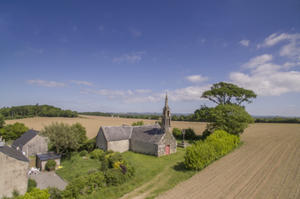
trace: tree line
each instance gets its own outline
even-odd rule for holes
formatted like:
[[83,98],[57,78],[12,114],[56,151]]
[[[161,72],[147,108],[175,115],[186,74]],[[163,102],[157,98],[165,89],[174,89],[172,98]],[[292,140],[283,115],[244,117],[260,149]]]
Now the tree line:
[[64,110],[60,108],[48,105],[41,105],[38,104],[34,105],[15,106],[9,107],[4,107],[0,109],[0,114],[4,116],[6,120],[7,119],[19,119],[23,118],[40,116],[41,117],[77,117],[78,115],[79,114],[75,111],[69,110]]

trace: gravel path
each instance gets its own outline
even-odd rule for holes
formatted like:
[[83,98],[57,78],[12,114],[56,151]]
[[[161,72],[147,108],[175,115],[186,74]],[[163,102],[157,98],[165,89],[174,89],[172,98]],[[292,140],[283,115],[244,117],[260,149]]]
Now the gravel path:
[[67,185],[67,183],[59,177],[56,173],[52,171],[53,172],[41,172],[40,174],[36,175],[30,175],[29,177],[37,182],[37,187],[41,189],[45,189],[49,187],[55,187],[61,190],[63,190]]
[[207,199],[226,198],[257,199],[280,198],[285,199],[289,198],[300,199],[300,124],[255,124],[248,128],[242,136],[242,140],[244,141],[244,145],[240,148],[212,164],[188,180],[179,184],[171,190],[159,196],[158,199],[169,199],[178,198],[199,199],[203,198]]

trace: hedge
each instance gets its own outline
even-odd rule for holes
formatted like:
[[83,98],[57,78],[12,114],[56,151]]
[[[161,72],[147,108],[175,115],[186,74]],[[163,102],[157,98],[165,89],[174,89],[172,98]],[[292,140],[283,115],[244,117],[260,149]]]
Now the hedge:
[[186,168],[196,170],[200,170],[207,166],[212,162],[217,159],[225,155],[234,149],[239,145],[240,141],[239,137],[230,134],[222,130],[218,130],[213,133],[209,135],[205,141],[198,141],[193,145],[187,148],[186,150],[185,159],[184,163]]

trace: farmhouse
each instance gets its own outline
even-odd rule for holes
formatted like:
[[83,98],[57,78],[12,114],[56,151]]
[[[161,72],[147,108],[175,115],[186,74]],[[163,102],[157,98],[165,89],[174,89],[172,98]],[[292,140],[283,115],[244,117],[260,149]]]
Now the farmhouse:
[[0,198],[5,197],[3,196],[11,197],[14,190],[18,191],[21,195],[25,193],[27,189],[27,185],[28,181],[27,172],[29,168],[29,162],[27,158],[22,154],[22,152],[10,147],[4,145],[4,143],[0,141]]
[[13,142],[12,147],[23,152],[24,155],[28,157],[31,156],[42,153],[46,153],[48,150],[48,139],[45,137],[39,135],[39,132],[31,129],[23,134],[20,138],[17,139]]
[[96,140],[96,146],[104,150],[110,150],[114,151],[123,152],[130,150],[135,152],[153,155],[158,156],[167,155],[176,152],[176,140],[173,136],[170,129],[170,123],[171,119],[167,95],[165,101],[165,106],[163,110],[162,127],[157,124],[156,125],[132,126],[105,126],[101,127],[98,133]]

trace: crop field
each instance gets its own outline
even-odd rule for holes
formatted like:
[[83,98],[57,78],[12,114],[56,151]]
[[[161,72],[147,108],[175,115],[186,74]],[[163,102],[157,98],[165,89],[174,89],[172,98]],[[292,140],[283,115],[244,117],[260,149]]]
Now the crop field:
[[[18,122],[24,123],[27,127],[32,128],[36,130],[42,130],[45,126],[50,124],[53,122],[61,122],[69,124],[73,124],[77,122],[83,125],[86,129],[88,138],[92,138],[96,136],[99,130],[100,126],[116,126],[125,124],[130,125],[134,122],[143,120],[143,119],[120,118],[115,117],[91,116],[81,115],[80,117],[76,118],[49,117],[38,117],[21,119],[9,120],[4,121],[8,124],[12,124]],[[172,123],[172,127],[183,128],[193,128],[198,134],[202,133],[206,126],[206,123],[192,122],[182,122],[174,121]],[[155,120],[144,120],[144,124],[155,124]]]
[[300,124],[254,124],[248,128],[242,136],[243,145],[238,149],[210,165],[198,173],[188,180],[181,183],[158,197],[160,199],[185,198],[227,198],[256,199],[281,198],[279,199],[291,198],[296,199],[300,198]]

